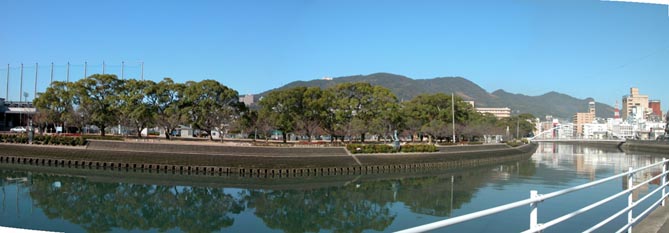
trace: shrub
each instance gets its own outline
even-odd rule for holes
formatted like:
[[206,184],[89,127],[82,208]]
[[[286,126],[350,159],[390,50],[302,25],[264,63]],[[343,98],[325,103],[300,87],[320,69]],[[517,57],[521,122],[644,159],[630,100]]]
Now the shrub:
[[82,137],[84,138],[82,139],[88,140],[92,139],[93,140],[115,140],[120,141],[124,140],[123,137],[119,136],[110,136],[92,135],[86,135]]
[[392,153],[396,152],[394,148],[392,146],[383,144],[350,144],[346,146],[347,150],[354,154],[363,153],[369,154],[374,153]]
[[434,152],[438,151],[437,147],[435,145],[429,144],[408,144],[400,147],[400,151],[403,152]]

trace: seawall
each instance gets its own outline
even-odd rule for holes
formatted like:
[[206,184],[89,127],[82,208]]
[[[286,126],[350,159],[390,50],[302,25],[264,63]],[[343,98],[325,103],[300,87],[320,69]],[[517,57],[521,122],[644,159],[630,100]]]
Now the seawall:
[[662,153],[666,154],[669,153],[669,141],[662,141],[640,140],[628,140],[620,147],[625,151],[636,151],[641,152],[658,153]]
[[0,163],[4,163],[89,169],[116,170],[182,174],[219,175],[232,175],[260,177],[318,176],[368,174],[399,172],[412,172],[433,169],[472,167],[529,158],[537,148],[536,144],[525,145],[516,148],[493,146],[486,149],[485,146],[474,147],[461,151],[466,149],[448,149],[434,153],[422,153],[379,155],[349,155],[344,148],[290,148],[177,145],[146,143],[97,141],[90,144],[88,149],[76,148],[31,146],[10,144],[0,144]]

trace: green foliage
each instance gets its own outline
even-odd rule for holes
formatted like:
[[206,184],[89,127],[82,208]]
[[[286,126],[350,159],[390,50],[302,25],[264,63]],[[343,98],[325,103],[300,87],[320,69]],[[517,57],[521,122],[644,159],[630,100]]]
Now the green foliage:
[[[387,88],[399,99],[405,101],[410,100],[421,94],[452,93],[469,97],[468,100],[475,100],[478,107],[509,107],[515,111],[531,113],[536,116],[552,115],[557,118],[571,118],[575,112],[582,112],[587,111],[588,102],[592,99],[578,99],[564,94],[553,92],[538,96],[531,96],[509,93],[503,90],[498,90],[490,93],[476,84],[462,77],[442,77],[430,79],[412,79],[404,76],[386,73],[376,73],[368,75],[361,75],[341,77],[328,81],[319,80],[307,81],[297,81],[276,89],[281,90],[298,86],[328,88],[347,82],[362,82]],[[608,117],[613,115],[613,108],[608,105],[597,103],[597,117]],[[267,93],[260,93],[264,96]]]
[[384,144],[348,144],[346,147],[348,151],[354,154],[358,154],[361,153],[365,154],[380,153],[395,153],[396,151],[392,146]]
[[[33,144],[40,145],[57,145],[78,146],[82,146],[86,144],[86,139],[82,137],[78,136],[63,136],[41,135],[35,135],[33,138]],[[29,143],[29,137],[25,134],[0,134],[0,142],[6,143],[27,144]]]
[[407,145],[402,145],[400,148],[400,152],[436,152],[439,150],[438,149],[435,145],[431,144],[405,144]]
[[412,144],[402,145],[399,151],[395,150],[392,146],[385,144],[348,144],[346,147],[348,151],[354,154],[360,154],[360,153],[364,154],[383,153],[394,153],[401,152],[405,153],[420,152],[435,152],[439,150],[435,145],[429,144]]

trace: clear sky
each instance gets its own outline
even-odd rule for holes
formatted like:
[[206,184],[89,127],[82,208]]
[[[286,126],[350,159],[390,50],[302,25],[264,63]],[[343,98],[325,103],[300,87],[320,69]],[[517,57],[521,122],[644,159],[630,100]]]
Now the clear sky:
[[590,0],[531,0],[395,1],[391,0],[341,1],[252,1],[60,1],[0,0],[0,97],[5,98],[7,64],[10,64],[10,100],[19,97],[20,64],[24,63],[24,90],[32,100],[35,71],[35,63],[39,63],[38,76],[38,92],[49,84],[51,61],[54,65],[55,80],[66,80],[66,62],[72,63],[70,74],[73,81],[83,76],[83,63],[88,62],[88,75],[102,72],[101,63],[107,63],[106,73],[120,73],[120,62],[126,62],[125,77],[139,77],[141,61],[145,63],[144,78],[155,80],[171,77],[178,81],[215,79],[243,94],[257,93],[295,81],[381,72],[395,73],[418,79],[451,76],[462,76],[480,85],[490,92],[500,89],[515,93],[540,95],[553,90],[580,98],[593,97],[599,102],[613,105],[633,87],[639,87],[641,93],[662,101],[664,112],[669,104],[669,14],[667,6]]

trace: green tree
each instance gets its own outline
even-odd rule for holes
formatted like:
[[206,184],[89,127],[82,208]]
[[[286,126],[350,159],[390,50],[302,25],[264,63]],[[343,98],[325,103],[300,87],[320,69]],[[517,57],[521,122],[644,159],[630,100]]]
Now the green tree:
[[39,93],[38,97],[32,101],[40,114],[44,116],[46,123],[59,124],[66,124],[67,114],[72,114],[74,111],[72,91],[68,91],[68,85],[66,82],[54,81],[46,90],[44,93]]
[[238,108],[236,104],[239,100],[237,91],[231,89],[215,80],[205,80],[198,82],[187,82],[184,91],[183,100],[186,107],[185,109],[189,114],[189,121],[198,129],[208,133],[210,140],[213,140],[212,134],[212,130],[220,130],[224,124],[229,124],[236,116]]
[[297,127],[298,117],[303,117],[300,112],[300,111],[304,110],[303,102],[304,92],[306,91],[306,87],[296,87],[296,88],[274,91],[270,93],[264,98],[260,102],[259,118],[265,119],[276,129],[282,131],[283,141],[285,144],[287,140],[287,132],[293,132]]
[[155,121],[165,132],[166,139],[170,139],[171,132],[186,120],[182,98],[185,87],[183,84],[176,83],[170,78],[165,78],[155,85],[150,85],[149,90],[147,90],[147,100],[155,111]]
[[152,81],[142,81],[131,79],[124,82],[121,89],[121,93],[120,113],[122,121],[127,125],[129,125],[137,131],[137,135],[140,139],[142,129],[147,128],[155,119],[154,115],[156,112],[156,106],[151,104],[148,100],[147,96],[152,96],[155,94],[150,92],[156,89],[152,87],[157,84]]
[[85,109],[85,111],[81,111],[88,122],[100,128],[102,137],[105,135],[105,130],[109,125],[113,124],[117,121],[118,117],[120,99],[119,97],[120,83],[116,75],[104,74],[95,74],[78,81],[72,86],[74,104],[81,108]]
[[[370,131],[373,120],[380,116],[383,112],[390,108],[393,103],[397,104],[397,98],[386,88],[379,86],[373,86],[368,83],[343,83],[333,87],[334,98],[335,102],[333,110],[337,127],[345,133],[355,132],[360,133],[361,141],[364,142],[365,134]],[[356,124],[353,119],[358,120]]]

